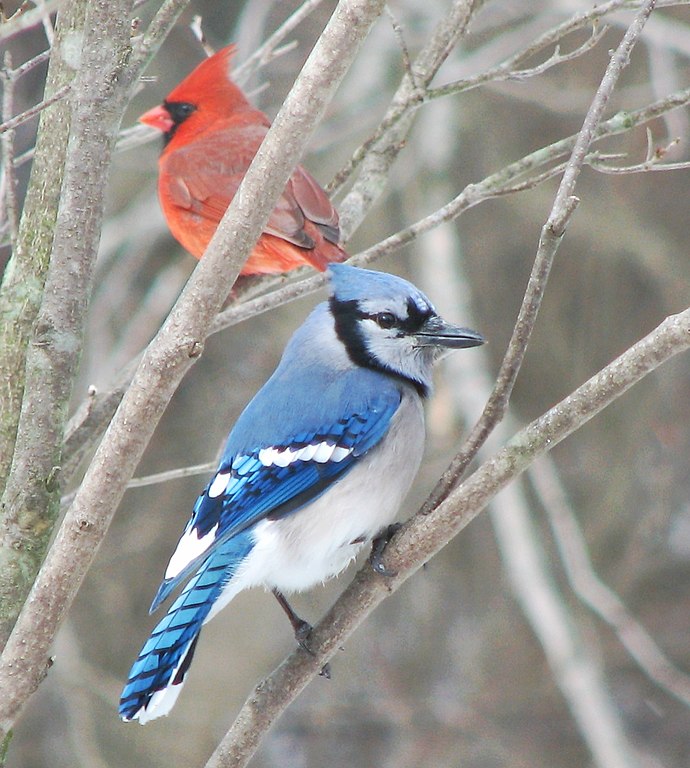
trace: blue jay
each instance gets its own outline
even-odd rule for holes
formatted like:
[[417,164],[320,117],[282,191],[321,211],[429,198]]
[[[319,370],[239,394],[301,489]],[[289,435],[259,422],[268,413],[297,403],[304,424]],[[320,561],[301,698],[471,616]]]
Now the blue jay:
[[272,590],[290,619],[299,643],[305,647],[310,627],[291,610],[283,594],[303,591],[338,574],[394,520],[422,459],[424,443],[423,399],[430,394],[432,366],[445,349],[474,347],[485,342],[481,334],[443,321],[427,297],[409,282],[391,275],[340,264],[330,264],[330,299],[316,307],[291,339],[275,372],[245,409],[228,437],[217,472],[199,497],[151,606],[153,612],[183,580],[190,580],[150,636],[132,667],[120,701],[120,717],[142,723],[169,713],[178,696],[190,666],[201,628],[241,591],[257,585]]

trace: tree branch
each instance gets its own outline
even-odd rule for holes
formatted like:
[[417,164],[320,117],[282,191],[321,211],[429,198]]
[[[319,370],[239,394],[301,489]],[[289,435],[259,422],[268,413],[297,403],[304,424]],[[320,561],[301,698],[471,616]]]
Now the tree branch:
[[[636,750],[627,737],[622,715],[609,690],[602,661],[594,642],[579,628],[577,619],[560,593],[557,581],[552,574],[545,545],[531,518],[528,499],[522,483],[516,481],[493,498],[488,509],[507,581],[524,615],[544,651],[555,684],[559,689],[575,723],[598,768],[636,768],[638,764]],[[469,283],[457,255],[462,249],[457,228],[447,227],[424,239],[417,260],[420,285],[435,299],[442,315],[452,312],[470,327],[477,327],[472,311]],[[460,423],[471,424],[489,397],[493,386],[488,350],[481,348],[471,355],[450,355],[441,368],[443,395],[452,399]],[[437,102],[421,115],[429,130],[419,132],[427,135],[433,131],[436,158],[431,171],[440,171],[450,160],[443,148],[452,148],[452,123],[448,115],[450,103]],[[492,432],[490,440],[494,450],[518,429],[509,414]],[[480,461],[489,458],[491,450],[487,441],[479,452]],[[449,186],[439,172],[435,187]],[[528,468],[529,477],[537,465],[548,460],[543,458]]]
[[4,516],[0,545],[4,555],[1,564],[5,616],[0,631],[0,645],[4,645],[15,617],[24,600],[46,550],[59,507],[59,469],[67,410],[81,350],[84,322],[99,239],[110,153],[129,92],[120,82],[123,61],[129,46],[130,0],[94,0],[86,11],[82,63],[72,101],[72,129],[46,286],[26,357],[26,381],[10,474],[2,500]]
[[[69,131],[70,106],[64,100],[42,113],[33,167],[24,205],[16,248],[5,272],[0,290],[0,367],[6,378],[6,385],[0,389],[0,493],[4,488],[12,457],[24,386],[26,349],[41,299],[52,243]],[[71,81],[75,73],[69,58],[61,55],[64,38],[81,33],[87,0],[73,0],[64,6],[59,15],[57,36],[48,71],[45,93],[47,99]]]
[[270,675],[257,686],[244,704],[232,726],[208,762],[206,768],[241,768],[245,766],[258,745],[260,738],[378,604],[395,591],[479,514],[495,495],[523,472],[538,458],[582,426],[636,383],[672,357],[690,348],[690,307],[683,312],[666,319],[654,330],[545,414],[520,431],[499,451],[482,465],[461,485],[453,490],[438,506],[426,513],[427,506],[402,528],[386,548],[386,567],[397,574],[392,578],[381,578],[366,564],[310,635],[311,655],[298,648]]
[[51,105],[64,98],[69,94],[72,87],[68,84],[61,88],[51,96],[47,98],[20,114],[13,117],[3,117],[3,121],[0,125],[0,134],[11,131],[20,125],[30,120]]
[[129,63],[132,71],[140,75],[148,63],[158,50],[182,12],[191,0],[165,0],[154,16],[143,35],[136,40],[133,52]]
[[275,202],[332,96],[369,29],[382,10],[383,0],[341,0],[277,117],[205,253],[170,316],[146,352],[131,385],[111,423],[59,531],[0,660],[0,738],[9,729],[40,680],[37,670],[43,669],[52,639],[90,564],[145,447],[168,402],[185,372],[200,355],[208,328],[266,222]]
[[9,39],[22,32],[43,23],[44,19],[50,14],[55,12],[61,3],[60,0],[45,0],[41,5],[23,12],[14,14],[2,24],[0,26],[0,42]]
[[[69,103],[80,121],[73,125],[65,171],[65,182],[62,186],[62,167],[69,123],[63,114],[57,132],[61,150],[50,156],[51,169],[46,186],[39,174],[47,171],[37,157],[32,172],[37,174],[37,208],[28,196],[22,224],[31,227],[35,218],[45,234],[38,249],[31,247],[24,265],[23,248],[18,248],[0,299],[7,308],[5,344],[0,347],[0,355],[6,355],[18,376],[12,377],[0,400],[0,429],[9,450],[0,452],[12,471],[3,495],[3,517],[0,529],[0,644],[2,648],[43,559],[59,508],[59,476],[67,406],[80,355],[84,322],[103,215],[104,193],[114,141],[133,87],[152,52],[158,48],[185,3],[181,0],[165,0],[140,42],[139,48],[129,56],[131,2],[123,0],[116,6],[103,0],[77,0],[65,10],[93,15],[91,24],[81,33],[81,21],[72,29],[77,35],[62,33],[72,48],[62,55],[58,44],[54,49],[55,60],[75,61],[73,46],[83,38],[78,86]],[[51,244],[53,248],[48,276],[49,288],[38,312]],[[27,344],[35,325],[35,345],[27,351]],[[31,385],[24,395],[25,370]],[[29,285],[32,289],[29,302],[23,299]]]
[[[50,257],[63,178],[70,123],[69,101],[61,101],[42,113],[34,161],[21,219],[16,247],[5,272],[0,290],[0,368],[5,378],[4,386],[0,388],[0,495],[5,490],[14,451],[25,381],[27,349],[41,301]],[[0,509],[0,648],[4,644],[43,557],[43,551],[37,553],[31,546],[16,548],[12,543],[12,522],[4,509]],[[53,55],[50,61],[45,91],[48,97],[70,82],[75,75],[72,58],[63,54],[63,46],[83,33],[84,18],[87,0],[71,0],[60,12]]]
[[[356,150],[348,163],[336,175],[327,188],[330,194],[335,194],[372,152],[389,155],[391,164],[402,148],[398,133],[406,134],[408,129],[395,127],[402,120],[410,122],[415,111],[430,100],[446,95],[464,92],[493,81],[512,79],[522,61],[534,56],[549,46],[556,45],[565,36],[594,23],[601,17],[626,4],[630,0],[613,0],[585,13],[578,13],[567,21],[544,33],[526,47],[510,56],[498,65],[474,77],[466,78],[445,86],[434,88],[428,87],[443,60],[434,65],[432,56],[427,55],[433,51],[433,40],[425,50],[427,65],[420,65],[421,55],[415,63],[415,72],[420,74],[413,84],[417,89],[410,91],[411,78],[406,74],[390,106],[373,135]],[[349,204],[356,205],[357,199],[348,195],[340,209],[346,209]],[[594,46],[599,38],[599,34],[593,33],[589,42]],[[365,169],[363,174],[366,186],[369,174]],[[431,70],[426,69],[429,61],[433,62]],[[364,214],[369,209],[365,205]],[[357,213],[355,220],[362,215]]]
[[503,418],[532,333],[543,298],[552,264],[566,228],[579,202],[574,195],[575,186],[590,147],[597,134],[602,116],[621,73],[628,63],[631,51],[639,39],[645,24],[655,5],[655,0],[645,0],[612,56],[574,144],[570,159],[566,167],[547,221],[542,229],[536,257],[516,323],[493,390],[485,409],[450,468],[444,474],[430,502],[435,505],[448,494],[497,423]]
[[[12,248],[16,247],[19,210],[17,198],[17,183],[14,165],[14,132],[11,125],[6,134],[0,137],[3,166],[1,174],[0,193],[1,197],[0,202],[4,215],[0,215],[0,228],[3,228],[3,221],[7,222],[9,237]],[[0,79],[3,84],[2,116],[3,125],[10,123],[14,107],[14,87],[17,77],[16,70],[12,71],[12,61],[10,52],[6,50],[0,70]],[[0,125],[0,134],[2,134],[2,125]]]
[[459,39],[465,32],[474,13],[483,4],[483,0],[454,0],[448,13],[436,26],[433,35],[417,57],[413,65],[413,74],[405,73],[376,134],[380,138],[368,143],[366,149],[356,155],[348,170],[341,172],[327,188],[330,194],[343,184],[357,165],[361,165],[359,177],[339,207],[341,230],[345,242],[351,236],[382,192],[387,182],[389,171],[402,148],[406,137],[411,127],[415,109],[423,102],[429,84]]
[[539,461],[530,468],[530,481],[537,492],[546,512],[569,583],[577,597],[613,629],[623,647],[627,650],[631,657],[652,682],[690,708],[690,677],[672,663],[643,626],[633,617],[620,597],[598,577],[590,560],[582,531],[570,507],[565,491],[550,462]]
[[233,72],[233,79],[240,84],[244,84],[257,69],[274,59],[276,49],[285,38],[291,32],[321,4],[324,0],[305,0],[265,41],[262,45],[251,53]]

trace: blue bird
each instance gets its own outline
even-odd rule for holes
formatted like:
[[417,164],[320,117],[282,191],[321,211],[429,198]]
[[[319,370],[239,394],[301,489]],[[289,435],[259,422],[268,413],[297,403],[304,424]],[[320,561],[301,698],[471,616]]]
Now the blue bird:
[[409,282],[391,275],[340,264],[330,264],[330,299],[316,307],[291,339],[275,372],[244,410],[228,438],[217,471],[197,501],[150,609],[155,610],[182,581],[190,580],[149,637],[133,665],[120,701],[120,717],[142,723],[171,712],[190,666],[201,628],[241,591],[258,585],[272,591],[289,617],[299,643],[305,647],[310,627],[292,611],[283,594],[306,590],[340,573],[363,547],[375,540],[395,519],[421,461],[424,444],[423,400],[431,392],[433,364],[446,349],[474,347],[485,342],[481,334],[443,321],[425,295]]

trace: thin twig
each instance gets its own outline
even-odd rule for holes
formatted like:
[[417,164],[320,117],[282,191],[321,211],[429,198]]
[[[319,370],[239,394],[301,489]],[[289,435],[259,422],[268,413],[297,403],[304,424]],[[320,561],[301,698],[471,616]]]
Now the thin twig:
[[59,89],[56,93],[20,114],[10,119],[6,119],[0,126],[0,134],[12,130],[31,119],[48,107],[66,97],[69,93],[72,86],[68,84]]
[[402,26],[397,20],[390,7],[387,4],[385,13],[388,17],[401,52],[403,61],[404,69],[413,82],[415,77],[412,65],[412,61],[408,47],[404,36],[404,32]]
[[233,71],[233,78],[240,84],[244,84],[256,70],[271,61],[276,56],[276,50],[285,38],[291,32],[321,4],[324,0],[307,0],[292,13],[269,38]]
[[[206,474],[214,470],[217,465],[216,461],[168,470],[150,475],[133,478],[127,483],[127,489],[139,488],[163,483],[182,478]],[[77,492],[76,490],[62,497],[61,502],[61,507],[66,508],[72,503]]]
[[623,166],[613,166],[609,164],[609,160],[618,159],[627,156],[623,154],[590,153],[587,159],[588,165],[599,172],[612,175],[621,174],[642,173],[652,171],[659,171],[682,170],[690,168],[690,161],[684,161],[665,163],[663,161],[669,151],[680,143],[680,139],[674,139],[664,146],[654,147],[651,129],[647,128],[647,150],[645,162]]
[[47,7],[46,0],[34,0],[36,7],[43,11],[42,24],[47,41],[51,48],[53,47],[55,35],[55,30],[50,16],[51,12]]
[[145,145],[154,141],[161,141],[161,134],[158,130],[142,124],[136,124],[119,132],[115,150],[118,152],[125,151]]
[[557,43],[553,52],[547,60],[533,67],[521,69],[516,68],[520,61],[530,57],[547,45],[546,40],[551,44],[551,39],[556,33],[561,37],[572,32],[572,21],[558,27],[546,36],[532,44],[527,48],[510,57],[500,64],[478,75],[466,78],[431,89],[427,92],[427,100],[463,93],[489,83],[514,80],[520,81],[541,75],[555,67],[580,57],[591,51],[608,31],[608,27],[594,24],[589,38],[574,50],[565,54],[561,53],[560,47]]
[[414,113],[424,102],[429,85],[459,39],[466,31],[472,17],[481,4],[480,0],[454,0],[445,17],[438,22],[429,41],[419,53],[412,67],[413,76],[406,71],[377,130],[353,155],[349,163],[339,171],[325,190],[332,196],[345,184],[356,169],[362,165],[362,171],[359,178],[340,205],[342,241],[347,241],[383,190],[391,167],[403,147]]
[[[452,93],[465,91],[494,80],[509,80],[515,72],[519,73],[520,63],[536,55],[546,48],[557,45],[566,36],[587,26],[592,25],[601,17],[627,4],[630,0],[613,0],[584,13],[580,12],[565,22],[544,33],[526,47],[515,53],[493,68],[477,76],[460,80],[451,85],[413,92],[401,98],[403,85],[396,96],[398,103],[396,109],[388,111],[372,136],[355,151],[350,160],[335,176],[327,187],[329,194],[334,195],[348,180],[364,159],[391,130],[402,120],[429,100]],[[581,55],[595,45],[605,30],[593,31],[591,36],[583,45],[570,54],[565,54],[572,58]],[[523,70],[521,77],[525,78],[527,70]]]
[[[548,660],[554,682],[558,686],[583,740],[591,751],[594,765],[600,768],[642,768],[636,759],[635,749],[628,738],[620,709],[613,700],[599,654],[588,634],[579,629],[577,617],[563,598],[549,566],[545,544],[533,521],[523,483],[515,481],[493,499],[488,510],[501,556],[505,577]],[[458,255],[462,250],[457,227],[448,227],[421,241],[416,261],[422,286],[439,302],[441,314],[454,310],[464,323],[472,327],[482,327],[473,316],[469,284]],[[452,398],[460,423],[472,424],[491,393],[493,378],[489,353],[484,347],[469,355],[452,355],[445,360],[441,372],[444,389],[443,396]],[[518,428],[509,414],[491,434],[492,447],[485,443],[479,454],[480,461],[487,459],[498,446],[506,443]],[[435,107],[439,133],[434,134],[439,147],[451,147],[452,143],[443,132],[452,131],[449,121],[442,118],[449,106],[436,103],[425,116],[428,123]],[[443,148],[438,151],[443,158]]]
[[690,677],[673,664],[642,625],[633,617],[619,596],[603,582],[596,573],[589,557],[587,545],[578,522],[572,510],[564,489],[550,461],[538,461],[530,469],[529,478],[546,512],[568,580],[575,594],[613,629],[622,645],[649,679],[686,706],[690,708]]
[[214,55],[215,51],[211,45],[209,44],[202,27],[203,19],[201,15],[197,14],[192,17],[189,27],[193,34],[199,42],[207,57]]
[[189,3],[189,0],[165,0],[162,4],[149,24],[146,30],[136,42],[129,63],[131,70],[141,73],[167,36],[181,14]]
[[575,142],[570,159],[566,167],[547,221],[542,230],[536,257],[514,330],[498,374],[494,388],[485,409],[450,468],[444,475],[427,502],[427,507],[433,507],[450,492],[494,427],[503,418],[534,327],[544,294],[550,270],[567,225],[579,202],[574,195],[575,186],[590,146],[597,136],[603,113],[621,73],[628,63],[630,54],[640,36],[645,23],[655,5],[655,0],[646,0],[612,56]]
[[28,72],[32,70],[37,66],[49,60],[51,52],[51,50],[49,49],[35,56],[20,66],[13,70],[13,76],[18,79]]
[[43,23],[45,16],[56,11],[61,1],[62,0],[45,0],[41,5],[20,13],[16,13],[9,19],[0,25],[0,42],[9,39],[22,32]]
[[35,154],[35,147],[31,147],[31,148],[27,150],[19,155],[14,159],[14,165],[15,169],[20,168],[23,164],[32,160]]
[[207,473],[216,468],[217,462],[214,461],[165,471],[145,476],[134,478],[130,480],[127,486],[128,489],[143,487],[191,476],[194,476]]

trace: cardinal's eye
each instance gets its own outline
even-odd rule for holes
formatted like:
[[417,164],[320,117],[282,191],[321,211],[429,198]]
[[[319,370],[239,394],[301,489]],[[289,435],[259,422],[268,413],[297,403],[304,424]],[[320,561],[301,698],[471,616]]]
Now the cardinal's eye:
[[375,315],[374,318],[375,322],[383,329],[390,329],[396,325],[396,318],[392,313],[388,312],[383,312]]
[[193,113],[196,109],[195,105],[185,102],[167,102],[165,106],[175,123],[181,123]]

